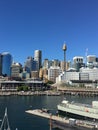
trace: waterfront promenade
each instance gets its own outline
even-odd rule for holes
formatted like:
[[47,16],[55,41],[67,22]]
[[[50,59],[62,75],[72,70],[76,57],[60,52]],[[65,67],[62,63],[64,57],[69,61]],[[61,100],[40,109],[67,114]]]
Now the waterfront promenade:
[[67,95],[71,95],[76,96],[74,95],[83,96],[98,96],[98,88],[93,88],[95,89],[89,88],[77,88],[73,87],[69,88],[68,87],[66,88],[61,88],[58,90],[54,89],[56,90],[52,89],[54,90],[40,91],[18,91],[14,90],[13,92],[13,90],[9,90],[5,91],[0,90],[0,96],[5,95],[26,95],[24,96],[29,95],[41,95],[54,96]]
[[73,95],[86,96],[98,96],[98,88],[85,88],[71,87],[58,87],[57,91],[58,89],[58,91],[64,93],[62,94]]
[[30,96],[37,95],[41,95],[45,96],[43,95],[52,96],[59,96],[62,94],[60,92],[54,91],[56,92],[52,91],[33,91],[35,92],[31,91],[24,91],[26,92],[22,91],[17,92],[19,91],[0,91],[0,96],[6,96],[10,95],[8,96],[13,95],[17,95],[24,96],[28,96],[32,95]]

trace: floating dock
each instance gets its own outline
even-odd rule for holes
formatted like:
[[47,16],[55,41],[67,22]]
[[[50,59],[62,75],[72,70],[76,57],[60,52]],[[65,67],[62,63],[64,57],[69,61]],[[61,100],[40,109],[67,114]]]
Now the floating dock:
[[98,130],[98,124],[94,122],[90,122],[81,120],[78,120],[70,118],[63,118],[59,116],[55,115],[53,115],[50,113],[44,111],[40,109],[34,109],[36,110],[31,110],[25,111],[30,114],[31,114],[45,118],[49,119],[50,120],[50,124],[51,126],[49,127],[55,128],[59,128],[63,130],[65,130],[66,127],[74,128],[78,128],[78,130]]

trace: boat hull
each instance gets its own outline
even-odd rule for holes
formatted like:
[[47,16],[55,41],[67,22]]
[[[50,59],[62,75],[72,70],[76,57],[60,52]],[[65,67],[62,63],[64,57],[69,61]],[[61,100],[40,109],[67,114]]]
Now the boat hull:
[[59,110],[58,109],[58,114],[66,118],[70,118],[81,119],[79,120],[83,119],[82,120],[94,121],[98,122],[98,119],[91,118],[84,116],[79,115],[72,113],[66,112]]
[[58,106],[58,113],[61,115],[65,117],[69,117],[77,119],[80,119],[94,121],[98,121],[98,116],[95,114],[90,114],[92,113],[78,111],[77,110],[75,111],[74,109],[74,111],[67,108],[61,107],[63,106]]
[[76,124],[72,125],[68,124],[57,121],[52,121],[52,128],[58,128],[64,130],[65,130],[65,128],[71,129],[70,128],[73,130],[98,130],[97,128],[93,127],[90,128],[89,126],[89,128],[84,126],[74,125]]

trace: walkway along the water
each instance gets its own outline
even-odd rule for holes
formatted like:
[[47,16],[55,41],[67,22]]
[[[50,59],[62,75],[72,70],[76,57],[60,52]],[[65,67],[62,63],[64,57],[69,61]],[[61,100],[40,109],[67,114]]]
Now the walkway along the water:
[[98,130],[98,124],[97,123],[85,121],[79,120],[74,119],[70,118],[69,119],[60,117],[60,116],[53,115],[50,113],[42,111],[44,110],[38,109],[34,109],[36,110],[31,110],[25,111],[30,114],[31,114],[45,118],[49,119],[50,121],[51,123],[52,121],[52,126],[55,127],[59,128],[63,130],[65,130],[66,127],[74,127],[79,129],[77,130],[93,130],[91,129],[96,130]]

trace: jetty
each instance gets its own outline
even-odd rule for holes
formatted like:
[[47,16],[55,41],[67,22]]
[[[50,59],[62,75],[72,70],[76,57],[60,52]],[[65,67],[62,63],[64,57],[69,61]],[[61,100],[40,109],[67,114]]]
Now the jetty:
[[80,130],[93,130],[91,129],[96,130],[98,130],[98,123],[92,122],[81,120],[79,120],[71,118],[61,117],[58,115],[54,115],[51,113],[46,112],[40,109],[35,109],[33,110],[28,110],[25,112],[36,116],[37,116],[51,120],[50,121],[50,127],[55,128],[59,128],[63,130],[65,130],[66,127],[73,128],[78,128]]

